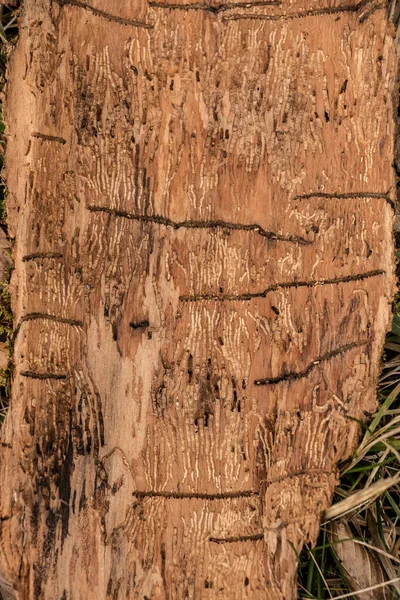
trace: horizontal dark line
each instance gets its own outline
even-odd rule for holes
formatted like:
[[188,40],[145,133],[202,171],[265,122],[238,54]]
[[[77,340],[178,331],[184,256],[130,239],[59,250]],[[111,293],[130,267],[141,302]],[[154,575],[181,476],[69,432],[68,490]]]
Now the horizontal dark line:
[[338,356],[351,350],[352,349],[366,345],[369,341],[363,340],[359,342],[354,342],[335,349],[319,357],[311,363],[302,371],[291,371],[283,374],[277,377],[260,379],[254,381],[254,384],[258,386],[277,384],[284,381],[291,381],[306,377],[317,366],[321,363],[329,360],[334,357]]
[[21,371],[20,374],[22,376],[35,379],[44,380],[48,379],[59,380],[63,380],[67,379],[67,375],[65,374],[51,373],[43,373],[32,371]]
[[264,533],[259,533],[257,534],[249,535],[235,536],[223,538],[211,537],[209,539],[210,542],[219,543],[217,544],[232,543],[251,541],[259,541],[264,539]]
[[304,281],[281,283],[273,285],[260,292],[237,294],[209,294],[183,295],[178,298],[182,302],[209,301],[249,301],[258,298],[265,298],[269,293],[283,289],[307,287],[313,287],[359,281],[387,273],[383,270],[368,271],[370,272],[330,279]]
[[258,20],[277,21],[282,20],[284,21],[309,17],[338,14],[348,12],[355,13],[369,2],[362,1],[355,5],[345,5],[334,7],[327,7],[316,9],[310,9],[296,13],[276,15],[250,14],[237,14],[228,16],[223,18],[224,21],[248,19],[253,20]]
[[130,322],[129,325],[132,329],[140,329],[149,327],[149,321],[145,320],[146,321],[136,322],[138,323]]
[[364,192],[360,192],[342,193],[337,194],[329,193],[314,192],[293,197],[293,200],[300,200],[317,198],[328,199],[344,199],[342,200],[351,199],[374,199],[383,199],[390,204],[393,209],[394,207],[394,203],[390,197],[388,193]]
[[314,243],[301,237],[288,235],[287,236],[279,234],[266,230],[257,224],[243,224],[221,221],[223,220],[207,221],[202,221],[188,220],[177,222],[165,217],[157,215],[147,216],[149,215],[139,215],[116,209],[98,206],[88,206],[88,210],[92,212],[104,212],[119,217],[146,223],[153,223],[172,228],[176,230],[181,228],[196,229],[216,229],[254,231],[263,237],[269,239],[305,245]]
[[38,259],[51,259],[62,258],[63,254],[62,253],[54,252],[48,252],[46,253],[35,253],[23,256],[22,261],[26,262]]
[[266,485],[269,485],[297,477],[302,477],[316,475],[328,475],[326,476],[332,475],[332,471],[321,469],[305,469],[286,474],[272,479],[266,479],[265,481]]
[[33,134],[32,132],[32,137],[41,139],[47,141],[56,142],[62,144],[66,144],[66,140],[64,138],[56,136],[44,134],[38,132],[34,132]]
[[315,513],[308,512],[299,518],[294,518],[286,520],[281,521],[274,526],[268,527],[264,526],[264,531],[279,531],[288,527],[289,525],[299,523],[303,525],[306,519],[313,519],[315,522]]
[[134,27],[138,27],[148,29],[154,29],[154,24],[123,18],[96,8],[85,3],[79,0],[57,0],[58,4],[61,6],[69,5],[81,8],[87,10],[97,16],[102,17],[110,21],[115,22],[120,24]]
[[66,318],[55,315],[44,313],[29,313],[22,316],[20,322],[24,322],[26,321],[42,319],[60,323],[67,324],[78,327],[83,327],[83,322],[79,320],[75,320],[68,318]]
[[256,491],[248,490],[233,492],[217,493],[213,494],[207,493],[185,492],[179,492],[157,491],[153,490],[147,491],[141,491],[137,490],[131,493],[132,495],[140,498],[149,497],[158,497],[170,499],[193,499],[216,500],[232,499],[257,496],[260,494]]
[[[0,516],[0,522],[4,522],[9,520],[12,519],[12,516]],[[2,599],[3,597],[0,593],[0,598]]]
[[65,324],[78,327],[83,327],[83,322],[81,321],[71,319],[45,313],[29,313],[22,316],[20,320],[13,333],[12,340],[14,344],[23,323],[34,320],[48,320],[54,322]]
[[174,10],[203,10],[215,14],[235,8],[252,8],[260,6],[279,6],[283,3],[279,0],[262,0],[259,2],[254,1],[252,2],[243,2],[222,4],[217,6],[212,6],[208,4],[204,3],[180,4],[172,3],[164,3],[153,1],[148,2],[150,7]]

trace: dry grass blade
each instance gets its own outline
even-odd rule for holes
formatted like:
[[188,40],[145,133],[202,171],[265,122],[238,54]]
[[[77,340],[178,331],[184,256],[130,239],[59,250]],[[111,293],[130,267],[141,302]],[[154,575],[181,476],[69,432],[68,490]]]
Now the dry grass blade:
[[[385,552],[385,547],[380,536],[377,522],[372,510],[367,510],[367,524],[372,540],[376,547],[376,558],[381,564],[386,573],[388,579],[396,579],[397,573],[392,561],[396,558]],[[395,582],[394,587],[396,590],[397,594],[400,594],[400,582]]]
[[[365,433],[355,453],[340,466],[340,484],[335,491],[335,504],[325,512],[325,522],[322,526],[316,547],[312,549],[306,548],[301,555],[299,566],[299,594],[302,599],[327,600],[332,591],[336,600],[347,598],[354,600],[361,598],[389,598],[393,600],[400,600],[400,400],[400,292],[396,297],[391,331],[387,335],[382,358],[382,372],[379,381],[378,393],[380,407],[369,423],[360,424]],[[353,546],[341,546],[336,549],[329,532],[339,526],[332,520],[343,519],[344,514],[351,517],[351,525],[356,537],[350,536]],[[400,0],[389,0],[391,18],[397,27],[397,38],[400,43]],[[351,580],[352,570],[357,559],[359,564],[366,564],[364,586],[358,576],[353,577],[365,589],[356,588]],[[400,111],[397,122],[396,156],[395,163],[397,176],[400,182]],[[400,220],[398,219],[396,234],[397,275],[400,289]],[[339,554],[344,550],[350,556],[350,551],[354,555],[347,570],[342,566]],[[377,570],[379,583],[374,584],[370,570]],[[397,194],[400,201],[400,187]],[[357,546],[364,549],[359,552]]]
[[328,529],[328,537],[333,546],[334,551],[338,560],[343,568],[352,591],[357,592],[363,592],[357,596],[362,600],[391,600],[391,594],[389,590],[383,586],[379,588],[369,591],[361,591],[369,587],[373,587],[377,585],[384,584],[386,580],[386,574],[379,563],[372,554],[363,546],[356,543],[352,540],[353,534],[348,524],[343,520],[339,520],[331,523]]
[[343,500],[331,506],[324,514],[324,522],[329,521],[337,518],[343,516],[354,509],[371,501],[390,488],[400,482],[400,474],[393,477],[389,477],[380,480],[365,489],[360,490],[350,495]]
[[[364,594],[367,592],[376,592],[380,589],[391,585],[396,582],[400,581],[400,578],[397,578],[392,581],[388,581],[378,584],[374,585],[359,591],[354,591],[346,594],[340,595],[335,597],[335,600],[341,600],[349,598],[353,598],[353,596],[357,596],[357,600]],[[377,595],[371,596],[372,600],[377,600]],[[394,600],[391,595],[390,600]]]

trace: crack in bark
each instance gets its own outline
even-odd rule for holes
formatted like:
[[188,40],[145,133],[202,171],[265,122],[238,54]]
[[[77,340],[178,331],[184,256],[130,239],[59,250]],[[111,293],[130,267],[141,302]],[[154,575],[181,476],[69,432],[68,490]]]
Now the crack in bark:
[[57,136],[49,135],[38,132],[32,132],[32,137],[41,139],[45,141],[57,142],[63,145],[66,144],[66,140],[64,138]]
[[255,380],[254,384],[258,386],[277,384],[284,381],[292,381],[307,377],[314,368],[322,362],[325,362],[336,356],[343,354],[352,349],[368,344],[368,340],[363,340],[359,342],[353,342],[335,349],[319,357],[311,363],[302,371],[291,371],[274,378],[266,378]]
[[235,492],[216,493],[212,494],[211,493],[181,492],[156,491],[156,490],[143,491],[135,490],[132,495],[140,498],[151,497],[160,497],[168,499],[192,499],[215,500],[219,500],[241,498],[259,496],[259,492],[251,490],[246,490]]
[[232,543],[251,541],[257,541],[264,540],[264,533],[257,533],[259,534],[245,535],[237,536],[233,536],[225,538],[210,537],[208,542],[219,543],[217,544]]
[[146,223],[153,223],[172,228],[176,230],[181,228],[194,229],[216,229],[254,231],[263,237],[269,239],[287,242],[304,245],[311,245],[313,242],[304,238],[297,236],[279,234],[266,230],[258,224],[245,224],[226,222],[222,220],[208,221],[203,221],[187,220],[179,222],[173,221],[169,218],[158,215],[148,216],[150,215],[139,215],[116,209],[105,207],[90,205],[87,209],[92,212],[104,212],[119,217]]
[[331,193],[313,192],[308,194],[298,195],[293,197],[292,200],[300,200],[317,198],[330,199],[356,199],[360,198],[369,199],[374,198],[379,199],[383,199],[390,204],[390,205],[394,210],[394,201],[390,198],[389,193],[369,192],[361,192],[341,193],[337,194]]
[[320,286],[324,285],[328,285],[358,281],[386,274],[385,270],[374,270],[374,271],[330,279],[291,282],[275,284],[260,292],[237,294],[209,294],[183,295],[179,297],[179,301],[184,302],[209,301],[249,301],[256,298],[265,298],[269,293],[283,289]]
[[215,14],[235,8],[251,8],[261,6],[279,6],[282,4],[281,0],[262,0],[258,2],[256,1],[221,4],[217,6],[211,6],[204,3],[182,4],[168,4],[155,1],[150,1],[149,4],[150,7],[174,10],[203,10]]
[[43,373],[27,370],[29,371],[22,371],[21,370],[20,375],[24,377],[42,380],[52,379],[57,380],[63,380],[67,379],[67,375],[66,374],[56,373]]
[[35,253],[23,256],[22,259],[23,262],[26,262],[38,259],[50,259],[63,258],[63,254],[58,252],[48,252],[46,253]]
[[150,23],[123,18],[118,16],[96,8],[85,3],[80,0],[56,0],[60,6],[64,6],[68,5],[78,7],[86,10],[97,16],[101,17],[105,19],[122,25],[126,25],[135,27],[148,29],[152,29],[155,27]]
[[302,18],[326,15],[333,15],[348,12],[355,13],[368,4],[372,0],[364,0],[354,5],[345,5],[334,7],[326,7],[306,10],[296,13],[279,15],[247,14],[239,14],[223,17],[223,21],[239,20],[243,19],[258,20],[277,21],[281,20],[285,21]]

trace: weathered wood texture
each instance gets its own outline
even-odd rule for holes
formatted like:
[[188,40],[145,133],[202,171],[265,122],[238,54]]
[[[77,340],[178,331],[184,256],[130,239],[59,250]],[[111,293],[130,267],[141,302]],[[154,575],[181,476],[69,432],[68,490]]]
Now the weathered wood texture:
[[331,502],[338,460],[352,453],[359,431],[356,421],[374,410],[380,355],[390,316],[394,282],[392,231],[395,60],[392,30],[382,3],[309,0],[190,4],[137,1],[24,0],[20,38],[11,62],[7,109],[8,145],[9,226],[16,239],[12,296],[16,322],[13,400],[2,434],[0,482],[1,514],[0,565],[22,599],[217,599],[288,600],[295,597],[296,550],[316,538],[321,513]]

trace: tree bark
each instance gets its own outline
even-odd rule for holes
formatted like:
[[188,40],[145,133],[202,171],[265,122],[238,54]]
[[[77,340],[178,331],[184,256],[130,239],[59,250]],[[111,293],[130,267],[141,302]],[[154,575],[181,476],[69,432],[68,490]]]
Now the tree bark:
[[296,552],[317,537],[321,513],[329,506],[337,477],[336,464],[353,452],[359,433],[359,422],[374,410],[380,359],[394,291],[393,204],[396,192],[393,169],[395,57],[393,34],[383,2],[347,0],[272,0],[222,3],[102,0],[23,0],[19,40],[10,64],[7,96],[9,227],[14,239],[15,270],[11,284],[15,325],[12,405],[2,431],[0,478],[0,566],[19,599],[73,600],[295,599]]

